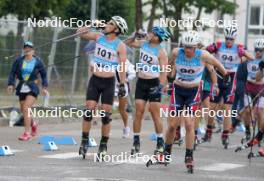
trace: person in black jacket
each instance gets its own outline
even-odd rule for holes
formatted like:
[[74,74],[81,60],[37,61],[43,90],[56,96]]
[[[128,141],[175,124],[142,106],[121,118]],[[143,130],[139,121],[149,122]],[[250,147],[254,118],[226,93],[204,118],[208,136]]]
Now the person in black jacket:
[[[26,41],[23,46],[23,55],[17,58],[13,64],[8,80],[8,86],[7,91],[11,94],[14,90],[16,79],[20,80],[16,87],[16,94],[19,98],[20,106],[24,118],[25,132],[18,139],[22,141],[26,141],[30,140],[31,136],[35,136],[37,132],[37,123],[33,121],[29,113],[30,109],[35,102],[39,93],[38,82],[38,77],[40,73],[42,81],[42,91],[43,95],[47,95],[47,87],[48,85],[46,71],[43,63],[40,58],[34,55],[34,46],[32,42]],[[31,129],[31,135],[30,132],[30,127]]]

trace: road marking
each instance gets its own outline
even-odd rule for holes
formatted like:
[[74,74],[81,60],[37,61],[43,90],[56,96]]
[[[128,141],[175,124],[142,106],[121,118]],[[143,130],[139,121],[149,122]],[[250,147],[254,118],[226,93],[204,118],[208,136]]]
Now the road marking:
[[[69,152],[67,153],[56,154],[50,155],[44,155],[39,157],[42,158],[46,158],[61,159],[67,159],[79,157],[81,156],[76,152]],[[86,156],[88,157],[95,156],[93,155],[98,153],[96,153],[87,153]]]
[[11,152],[15,153],[19,152],[23,152],[25,150],[21,150],[11,149]]
[[217,164],[213,164],[197,168],[199,170],[209,171],[213,171],[220,172],[232,169],[241,168],[239,167],[244,167],[245,165],[238,164],[226,163],[215,163]]

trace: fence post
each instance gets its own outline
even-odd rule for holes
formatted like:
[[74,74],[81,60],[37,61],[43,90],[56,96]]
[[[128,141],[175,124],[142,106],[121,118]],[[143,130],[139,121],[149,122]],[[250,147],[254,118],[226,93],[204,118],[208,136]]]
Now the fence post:
[[79,55],[80,45],[80,37],[76,37],[78,38],[75,38],[76,46],[75,52],[75,56],[76,58],[74,60],[73,73],[72,77],[72,81],[71,94],[73,95],[75,90],[76,78],[77,71],[78,65],[78,59],[80,58],[76,57]]
[[48,67],[47,74],[48,82],[50,82],[52,70],[54,65],[54,61],[56,50],[57,43],[55,42],[58,38],[58,34],[60,30],[57,28],[55,28],[54,31],[52,42],[54,42],[56,43],[52,43],[50,54],[49,53],[48,60],[49,58]]

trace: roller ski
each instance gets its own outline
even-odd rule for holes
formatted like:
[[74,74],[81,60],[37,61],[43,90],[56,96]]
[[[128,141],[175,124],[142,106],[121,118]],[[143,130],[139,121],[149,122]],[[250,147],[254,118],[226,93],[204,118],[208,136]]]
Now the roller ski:
[[241,139],[241,143],[242,145],[247,142],[251,139],[251,135],[250,132],[246,132],[246,135]]
[[79,149],[79,155],[82,155],[83,159],[85,159],[86,155],[89,145],[88,140],[82,140],[82,142]]
[[99,146],[99,149],[97,155],[97,162],[104,162],[104,159],[107,153],[107,145],[105,144],[103,144]]
[[154,154],[152,158],[151,156],[151,158],[146,164],[147,168],[148,167],[151,165],[163,164],[163,165],[167,166],[167,163],[165,159],[164,148],[164,140],[162,138],[158,138],[157,142],[157,146],[155,151],[154,149]]
[[170,155],[166,152],[164,154],[164,148],[162,147],[158,148],[154,151],[154,156],[152,157],[151,158],[146,164],[146,167],[149,167],[151,165],[162,165],[167,166],[169,163],[169,161],[167,157],[168,156]]
[[246,149],[250,147],[258,144],[260,142],[256,139],[254,139],[249,142],[240,146],[235,149],[235,152],[239,152]]
[[179,146],[180,146],[184,143],[183,138],[178,138],[180,139],[174,139],[173,145],[174,144],[175,144]]
[[249,153],[248,158],[249,159],[257,157],[264,157],[264,148],[260,150],[259,149],[258,153],[252,153],[254,152]]
[[187,169],[187,173],[192,174],[193,174],[193,166],[194,168],[193,161],[193,157],[185,157],[185,164]]
[[210,144],[212,137],[212,129],[207,129],[205,134],[203,138],[200,140],[200,145],[202,143],[209,142]]
[[146,164],[146,167],[149,167],[151,165],[162,165],[167,166],[169,163],[167,159],[166,161],[166,155],[168,155],[163,153],[165,152],[161,152],[157,150],[156,151],[155,149],[154,154]]

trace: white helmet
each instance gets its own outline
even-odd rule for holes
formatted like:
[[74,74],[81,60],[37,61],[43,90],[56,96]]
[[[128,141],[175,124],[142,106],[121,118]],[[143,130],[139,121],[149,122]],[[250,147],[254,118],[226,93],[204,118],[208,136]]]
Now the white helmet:
[[182,40],[182,44],[185,46],[195,46],[200,42],[200,38],[198,32],[196,31],[190,30],[192,31],[188,31],[183,34]]
[[113,20],[119,29],[122,35],[123,34],[124,34],[128,32],[128,27],[126,22],[122,17],[118,16],[113,16],[111,19]]
[[264,47],[264,39],[262,38],[258,39],[256,39],[254,43],[254,48],[258,48],[263,49]]
[[238,29],[237,26],[232,25],[230,26],[226,26],[224,29],[224,35],[226,38],[230,38],[235,39],[236,38]]

